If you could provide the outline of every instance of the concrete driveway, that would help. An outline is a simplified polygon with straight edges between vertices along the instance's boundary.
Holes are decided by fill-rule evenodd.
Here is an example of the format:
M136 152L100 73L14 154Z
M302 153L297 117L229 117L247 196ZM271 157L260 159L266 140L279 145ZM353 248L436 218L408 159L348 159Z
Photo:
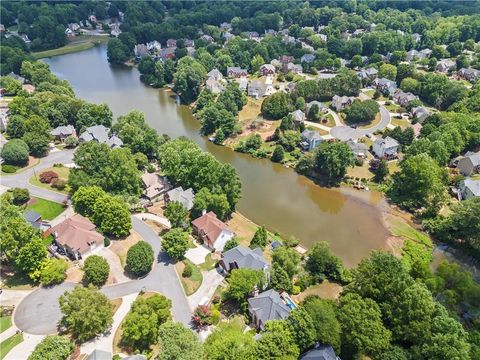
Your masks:
M194 248L188 249L185 255L186 258L191 261L196 265L197 265L201 264L205 262L205 258L210 252L211 254L211 250L210 250L204 246L200 245L198 245Z

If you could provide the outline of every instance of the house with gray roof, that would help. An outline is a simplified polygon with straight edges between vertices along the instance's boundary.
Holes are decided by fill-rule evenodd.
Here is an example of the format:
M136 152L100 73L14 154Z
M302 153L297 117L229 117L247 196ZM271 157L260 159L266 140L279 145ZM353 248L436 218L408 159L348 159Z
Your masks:
M291 72L295 74L301 74L303 73L303 69L302 65L298 64L296 64L289 62L291 63L286 64L283 69L284 69L285 72Z
M416 59L421 57L420 52L414 49L409 51L406 54L406 60L408 61L412 61Z
M32 210L25 210L23 214L24 219L34 228L43 231L45 231L51 227L48 223L42 221L41 215L37 212Z
M252 249L240 245L223 253L222 254L222 258L219 262L219 265L227 272L237 269L245 268L263 271L268 274L270 266L263 256L261 248Z
M267 96L271 95L274 91L273 85L257 79L253 80L251 80L248 84L247 92L249 96L255 97L257 99Z
M360 143L359 143L351 140L347 141L347 144L350 148L354 154L357 158L362 159L366 158L367 154L368 147L363 143Z
M309 114L310 110L313 105L317 105L320 112L324 112L328 110L328 108L321 102L315 100L308 102L306 105L306 114Z
M134 53L136 58L139 59L149 54L148 48L146 44L136 44L134 48Z
M461 68L457 73L460 77L464 78L464 79L473 83L480 79L480 70L479 70L472 68Z
M302 123L304 122L306 117L304 112L300 110L296 110L290 113L292 118L292 119L297 126Z
M378 158L393 159L397 157L397 152L400 145L397 140L396 140L388 136L384 138L378 138L373 144L372 148L373 152Z
M467 176L480 172L480 151L475 153L473 152L467 152L464 157L463 157L458 161L457 168L460 172L462 175Z
M397 85L396 85L395 81L390 80L385 78L377 78L373 80L372 85L378 90L387 95L393 95L397 89Z
M180 186L180 187L175 188L165 193L164 199L166 205L170 202L175 201L180 202L187 210L191 210L193 206L194 197L194 193L192 188L185 190Z
M262 64L259 69L259 73L263 76L271 75L275 74L276 70L274 65L270 64Z
M439 61L438 61L436 66L436 70L443 73L447 73L448 72L456 67L456 62L450 59L443 59Z
M105 143L111 148L117 148L123 146L122 140L115 135L109 136L110 129L102 125L96 125L87 128L84 132L80 135L79 140L80 143L90 141L96 141L100 143Z
M419 107L415 107L411 110L413 117L415 117L418 121L418 122L422 123L430 114L429 110L422 106L417 106Z
M378 74L378 70L376 68L372 67L371 67L364 70L360 70L358 73L358 75L362 80L366 80L368 79L372 80L376 78Z
M341 111L352 104L356 98L352 97L334 95L332 99L332 103L331 104L333 108L337 111Z
M399 89L397 89L393 95L393 100L398 104L403 107L406 107L411 101L418 100L418 97L413 94L410 92L405 93L405 92Z
M304 54L303 56L302 54L300 61L303 63L312 63L315 59L315 55L313 54Z
M465 178L467 179L463 180L459 183L459 188L462 201L463 200L467 200L471 199L475 197L480 197L480 180L475 180L471 178Z
M299 360L340 360L340 358L336 356L335 352L332 346L328 345L319 345L317 346L303 354L299 357Z
M218 94L224 91L224 85L219 81L214 78L207 78L206 82L205 83L205 88L209 90L214 94Z
M237 78L241 77L245 77L248 75L248 71L239 67L227 67L227 76Z
M316 131L312 130L304 130L301 134L301 141L300 145L304 151L310 151L312 150L319 145L324 141L323 137Z
M252 298L248 298L248 310L252 320L252 324L258 329L263 330L266 322L272 320L281 320L287 318L291 310L281 298L279 293L272 289L270 289Z
M76 133L75 128L71 125L64 125L54 128L56 129L51 130L51 135L57 140L63 143L68 136L71 136L76 137Z
M213 79L217 81L219 81L223 79L223 76L221 72L216 68L207 73L207 79Z
M428 48L424 49L423 49L419 51L420 57L425 58L429 58L431 56L432 50Z

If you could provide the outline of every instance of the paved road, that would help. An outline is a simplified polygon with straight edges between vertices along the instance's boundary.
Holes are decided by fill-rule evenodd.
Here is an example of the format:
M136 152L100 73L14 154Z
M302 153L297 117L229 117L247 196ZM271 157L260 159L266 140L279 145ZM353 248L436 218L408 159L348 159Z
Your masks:
M74 150L64 150L51 153L48 156L41 159L40 163L32 167L17 174L7 175L1 177L0 181L1 185L9 187L20 187L27 188L32 195L61 203L67 199L66 195L35 186L29 183L29 178L36 174L39 175L42 170L51 167L56 163L68 164L72 162Z

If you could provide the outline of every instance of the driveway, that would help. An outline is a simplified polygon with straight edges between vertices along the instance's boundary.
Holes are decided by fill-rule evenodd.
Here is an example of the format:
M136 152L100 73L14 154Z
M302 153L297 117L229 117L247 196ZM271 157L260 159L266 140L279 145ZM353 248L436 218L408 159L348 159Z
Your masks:
M157 259L151 272L144 278L113 285L105 286L100 290L109 298L113 299L137 293L143 290L159 292L172 300L172 312L175 320L189 326L192 314L183 289L175 269L165 252L161 251L161 240L151 228L135 216L132 216L133 229L147 242L152 246ZM69 291L79 284L69 283L65 283L49 288L40 288L30 294L19 304L14 314L14 323L20 329L28 333L40 335L55 333L57 329L57 324L61 317L58 299L65 291Z
M196 245L196 247L194 248L188 249L185 255L186 258L191 261L196 265L197 265L201 264L205 262L205 258L210 252L211 254L211 250L202 245Z
M192 311L200 304L206 304L211 298L215 292L216 288L221 284L224 279L224 277L220 272L218 267L209 271L202 271L203 280L201 285L197 291L193 294L188 297L188 302Z

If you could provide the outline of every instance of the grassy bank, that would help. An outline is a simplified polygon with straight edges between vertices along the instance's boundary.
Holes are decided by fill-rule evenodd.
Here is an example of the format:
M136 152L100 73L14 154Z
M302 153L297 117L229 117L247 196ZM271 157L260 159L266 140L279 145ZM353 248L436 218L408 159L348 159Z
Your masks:
M81 51L86 50L95 46L101 44L108 42L109 36L85 36L77 36L66 45L62 47L54 49L36 52L32 53L38 59L50 57L72 53Z

